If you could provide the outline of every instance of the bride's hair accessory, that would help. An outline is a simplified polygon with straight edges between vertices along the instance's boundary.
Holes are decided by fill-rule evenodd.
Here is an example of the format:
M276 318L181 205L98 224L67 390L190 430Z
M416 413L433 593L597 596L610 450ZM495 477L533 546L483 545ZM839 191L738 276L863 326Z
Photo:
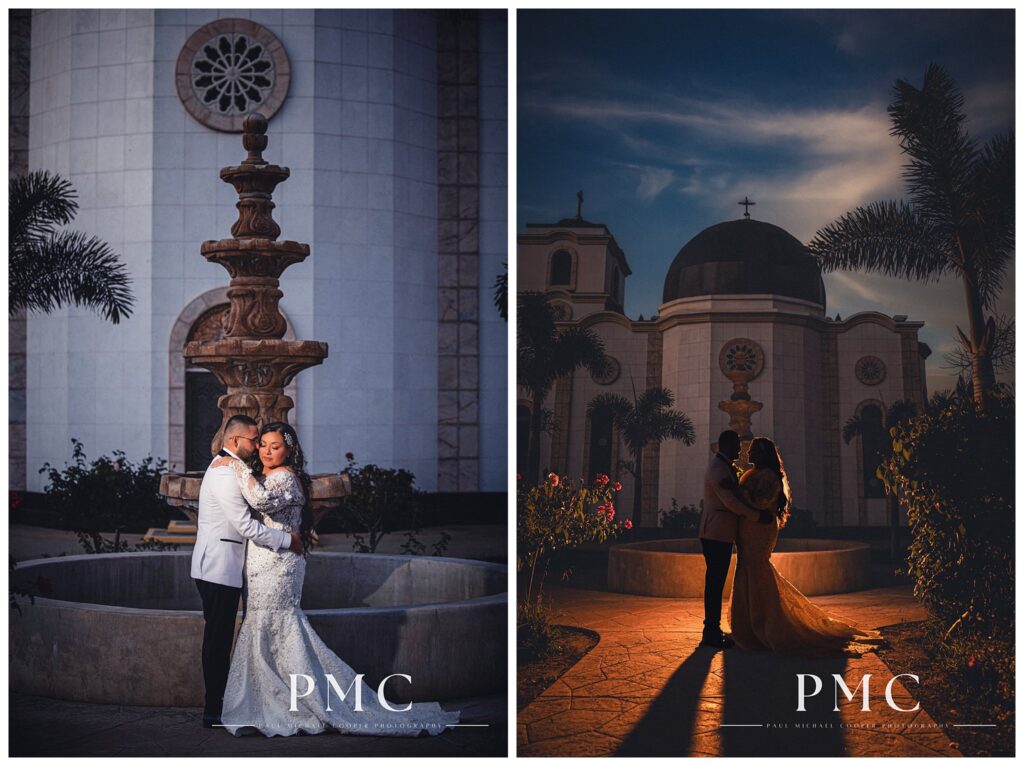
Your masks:
M285 442L288 447L294 447L294 441L289 433L285 432L284 431L283 436Z

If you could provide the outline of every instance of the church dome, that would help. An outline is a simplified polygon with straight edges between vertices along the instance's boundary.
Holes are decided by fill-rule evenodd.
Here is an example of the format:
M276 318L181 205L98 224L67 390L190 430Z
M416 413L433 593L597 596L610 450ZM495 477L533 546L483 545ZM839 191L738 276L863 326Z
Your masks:
M782 228L768 223L751 219L742 219L717 224L702 231L681 248L668 270L663 290L663 303L686 297L714 294L772 294L802 299L825 306L825 293L820 268L816 260L802 243Z

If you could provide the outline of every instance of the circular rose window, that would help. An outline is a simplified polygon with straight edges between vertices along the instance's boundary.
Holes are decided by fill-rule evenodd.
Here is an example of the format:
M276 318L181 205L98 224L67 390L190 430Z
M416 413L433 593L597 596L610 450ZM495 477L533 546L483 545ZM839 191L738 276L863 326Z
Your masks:
M603 375L592 375L592 379L600 385L610 385L618 379L621 373L621 365L618 360L610 356L606 356L608 364Z
M886 368L884 362L877 357L868 355L860 358L855 365L855 372L856 376L860 382L866 385L878 385L885 379L886 373Z
M727 342L720 351L719 360L720 369L728 376L736 375L748 380L756 378L763 369L764 361L764 353L760 346L752 340L745 338L736 338Z
M290 81L290 66L283 45L267 28L246 19L221 19L197 29L188 39L179 54L176 67L176 84L179 97L188 112L200 123L215 130L226 132L242 132L244 119L249 112L258 111L269 119L279 110L287 94Z

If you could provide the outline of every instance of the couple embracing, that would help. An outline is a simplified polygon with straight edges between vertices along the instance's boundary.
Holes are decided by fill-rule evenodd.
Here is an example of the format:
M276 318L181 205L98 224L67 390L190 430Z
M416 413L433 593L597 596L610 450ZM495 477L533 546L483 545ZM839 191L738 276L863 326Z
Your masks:
M446 712L434 701L391 707L324 643L308 622L300 604L312 527L311 515L306 507L310 483L299 438L292 426L282 422L267 423L261 430L254 419L238 414L225 423L223 448L206 472L200 489L197 539L190 569L202 600L205 624L202 651L202 665L206 692L203 727L223 727L233 734L258 732L268 736L330 732L415 736L424 731L437 735L460 719L457 711ZM293 687L299 674L316 679L311 692L297 698ZM243 598L243 622L231 652L239 597ZM332 676L346 696L332 695L326 675ZM353 684L360 684L361 693L357 695Z
M829 616L811 602L773 567L770 558L780 530L786 525L793 497L778 449L770 439L759 436L752 441L748 455L753 467L738 476L733 464L741 450L740 436L730 429L719 436L718 451L711 458L704 476L704 501L698 534L707 567L704 596L705 618L701 645L724 649L736 646L744 650L767 650L777 654L811 656L834 654L862 654L875 648L883 639L877 631L863 630ZM722 598L734 542L738 552L730 610L731 638L721 631Z

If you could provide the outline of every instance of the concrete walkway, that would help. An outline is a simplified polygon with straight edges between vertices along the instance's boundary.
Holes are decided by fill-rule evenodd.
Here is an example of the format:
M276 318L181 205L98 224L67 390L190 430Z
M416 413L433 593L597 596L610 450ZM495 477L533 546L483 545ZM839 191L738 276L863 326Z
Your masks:
M401 756L424 757L505 756L508 750L507 697L495 697L445 701L441 707L463 711L459 723L477 725L456 727L438 735L411 737L366 736L332 733L286 737L266 737L258 734L236 737L221 729L201 728L202 708L163 708L80 703L19 694L11 694L9 756L80 756L103 757L132 756Z
M602 636L596 647L517 716L517 756L960 756L950 742L956 730L935 722L922 710L906 713L888 707L884 688L893 674L876 654L825 659L781 658L767 652L719 651L698 647L703 617L701 600L652 598L553 585L545 588L546 599L555 612L555 622L591 628ZM812 599L840 619L870 628L925 618L909 587L899 586ZM835 712L833 674L840 674L852 690L870 673L870 712L862 712L860 692L851 703L839 692L839 712ZM807 700L807 713L797 713L796 673L815 674L822 680L822 693ZM902 709L915 707L911 692L897 681L893 686L893 702Z

